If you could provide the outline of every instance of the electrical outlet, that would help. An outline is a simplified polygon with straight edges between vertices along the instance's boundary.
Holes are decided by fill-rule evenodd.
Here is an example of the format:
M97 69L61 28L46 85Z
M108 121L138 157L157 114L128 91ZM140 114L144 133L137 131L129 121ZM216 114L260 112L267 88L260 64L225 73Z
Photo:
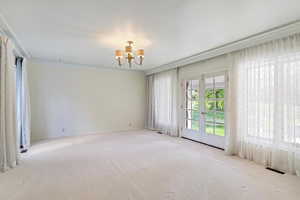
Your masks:
M62 132L64 133L65 132L65 128L62 128Z

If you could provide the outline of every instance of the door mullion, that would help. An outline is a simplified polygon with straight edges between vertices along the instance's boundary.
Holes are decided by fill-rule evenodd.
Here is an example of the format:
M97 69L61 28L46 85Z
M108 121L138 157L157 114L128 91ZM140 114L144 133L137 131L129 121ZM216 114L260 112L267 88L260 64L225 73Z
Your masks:
M198 87L199 95L198 101L199 109L199 117L198 121L199 125L199 134L201 135L202 124L201 123L201 113L200 115L201 111L201 80L197 80L199 81Z
M216 119L216 112L217 102L215 99L214 102L215 106L214 104L213 117L213 135L216 135L215 129ZM216 99L215 83L215 77L213 77L213 92L215 96Z
M202 75L200 80L199 81L199 97L200 103L199 101L200 105L200 113L206 112L205 111L205 88L204 75ZM205 115L201 114L200 117L200 133L202 137L205 135Z

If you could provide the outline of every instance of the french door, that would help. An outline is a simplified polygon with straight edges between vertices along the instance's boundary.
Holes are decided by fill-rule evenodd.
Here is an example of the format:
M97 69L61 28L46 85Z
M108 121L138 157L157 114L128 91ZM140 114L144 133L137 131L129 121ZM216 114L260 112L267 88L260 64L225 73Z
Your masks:
M226 110L226 105L227 77L227 72L217 72L219 73L205 74L198 78L191 80L186 80L184 86L184 106L183 104L184 122L182 136L187 138L201 142L224 149L225 144L226 124L225 114Z

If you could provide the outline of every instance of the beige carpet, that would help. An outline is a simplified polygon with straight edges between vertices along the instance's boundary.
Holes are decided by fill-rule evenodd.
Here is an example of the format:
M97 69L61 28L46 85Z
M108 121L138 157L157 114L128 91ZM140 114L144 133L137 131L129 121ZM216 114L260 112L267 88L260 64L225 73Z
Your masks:
M208 200L287 200L300 199L300 178L292 175L282 175L266 170L262 166L235 157L225 156L224 152L210 147L182 139L169 137L146 131L114 133L50 140L34 145L31 150L23 159L22 164L15 169L0 175L0 200Z

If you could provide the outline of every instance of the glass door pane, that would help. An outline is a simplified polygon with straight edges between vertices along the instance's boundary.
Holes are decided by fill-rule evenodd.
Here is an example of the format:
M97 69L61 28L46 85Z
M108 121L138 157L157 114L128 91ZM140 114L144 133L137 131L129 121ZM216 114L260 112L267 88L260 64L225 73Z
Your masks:
M185 102L185 128L190 130L199 131L200 129L200 113L199 94L199 80L188 80L190 81L186 81L185 90L185 97L186 95Z
M205 104L204 108L205 108L204 114L205 124L205 133L220 136L225 136L224 119L225 113L225 104L224 100L225 96L224 91L225 93L225 75L218 75L220 76L205 77L204 81L205 91L204 98Z

